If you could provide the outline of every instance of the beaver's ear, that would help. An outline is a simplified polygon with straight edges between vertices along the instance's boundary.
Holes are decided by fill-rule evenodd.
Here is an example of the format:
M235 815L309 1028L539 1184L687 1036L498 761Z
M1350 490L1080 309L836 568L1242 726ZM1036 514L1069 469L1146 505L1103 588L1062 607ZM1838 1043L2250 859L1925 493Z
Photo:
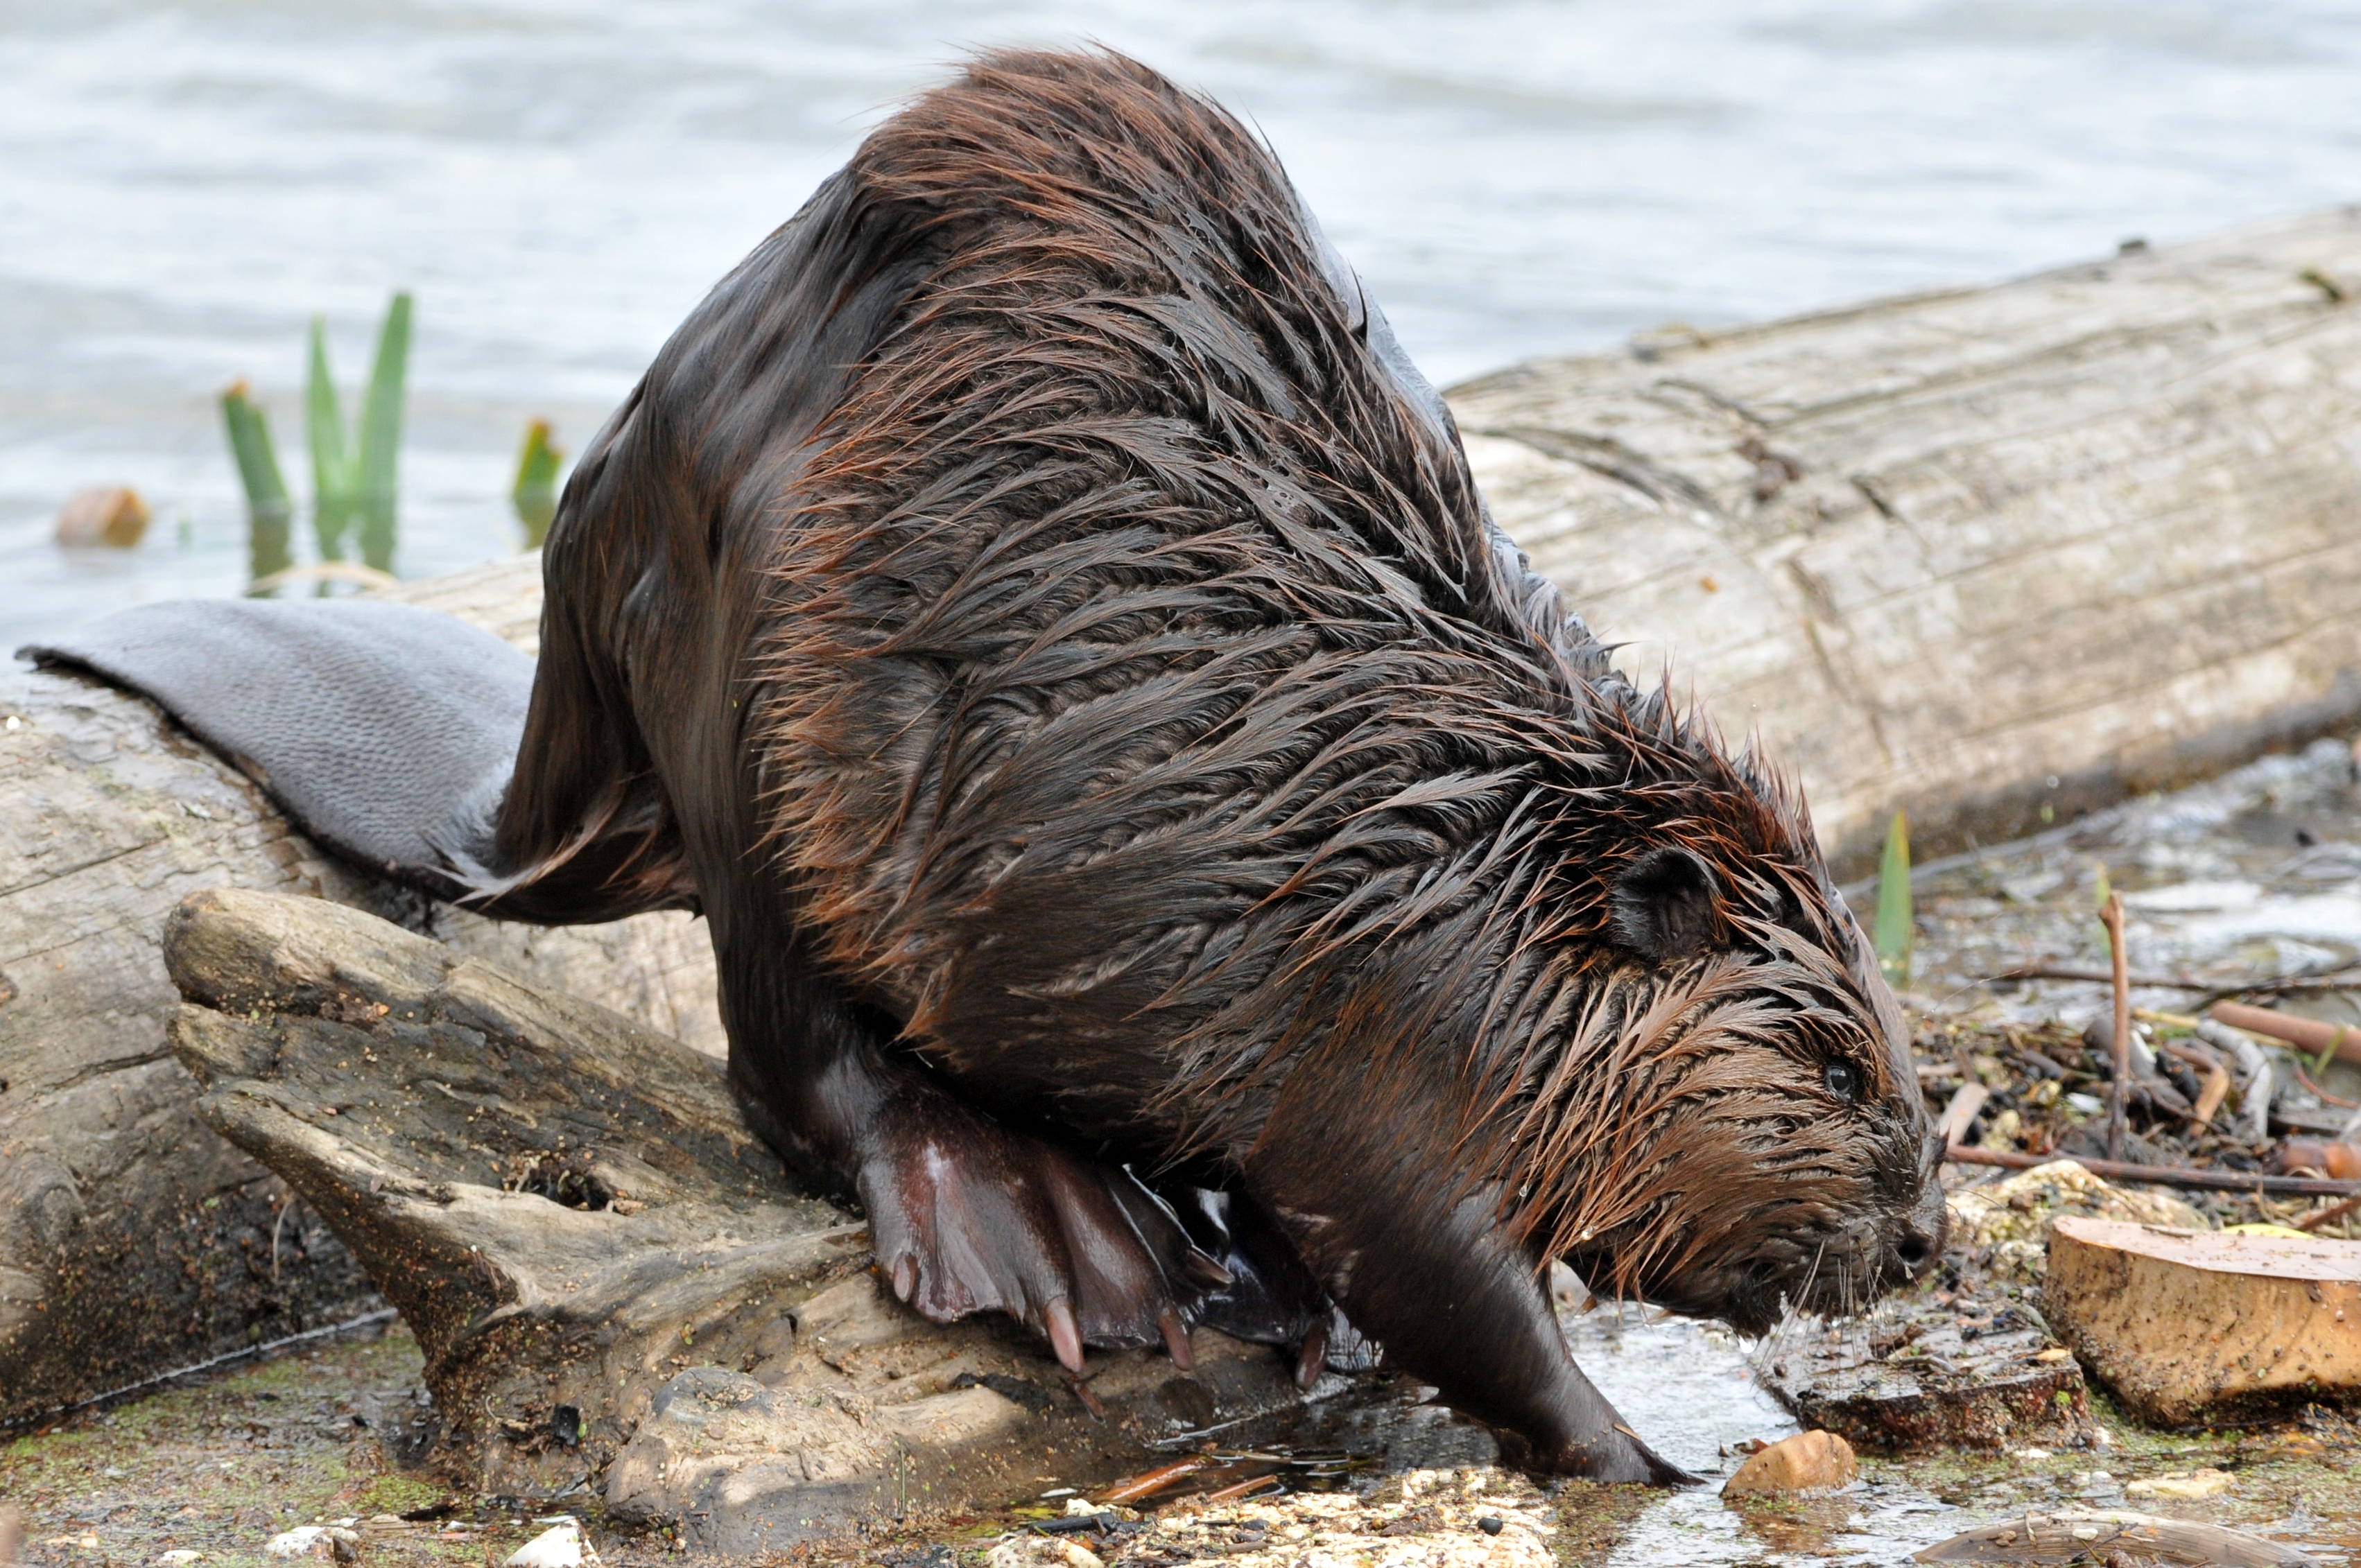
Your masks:
M1711 944L1719 925L1714 878L1703 861L1686 850L1667 847L1653 850L1640 858L1619 877L1609 895L1610 923L1617 941L1642 958L1659 963L1693 957Z

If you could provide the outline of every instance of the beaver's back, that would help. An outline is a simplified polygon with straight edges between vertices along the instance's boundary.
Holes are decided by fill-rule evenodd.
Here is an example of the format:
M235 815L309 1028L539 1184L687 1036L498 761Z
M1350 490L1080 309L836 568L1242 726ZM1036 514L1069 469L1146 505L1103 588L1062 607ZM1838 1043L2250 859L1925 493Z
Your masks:
M1207 1036L1276 1028L1270 967L1323 918L1342 941L1365 913L1400 915L1415 888L1447 902L1454 850L1482 842L1532 786L1537 731L1562 732L1576 693L1554 608L1487 526L1455 433L1424 384L1385 362L1388 338L1267 152L1227 115L1126 60L998 55L887 124L848 168L828 224L879 236L851 279L906 268L918 275L806 452L780 466L768 493L735 492L739 525L768 544L746 674L759 685L745 744L758 756L774 850L802 880L837 968L871 986L939 1063L1002 1097L1050 1093L1060 1120L1104 1130L1137 1108L1144 1058L1189 1035L1197 1052L1159 1072L1216 1092L1234 1068Z

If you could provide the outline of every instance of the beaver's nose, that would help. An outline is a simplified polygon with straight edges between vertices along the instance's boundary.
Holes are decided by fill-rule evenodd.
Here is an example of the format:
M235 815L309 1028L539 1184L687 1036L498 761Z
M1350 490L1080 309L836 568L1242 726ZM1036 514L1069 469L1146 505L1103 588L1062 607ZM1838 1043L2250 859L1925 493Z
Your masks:
M1939 1185L1930 1181L1923 1197L1894 1244L1894 1255L1908 1279L1914 1281L1926 1276L1942 1254L1948 1225L1948 1211Z

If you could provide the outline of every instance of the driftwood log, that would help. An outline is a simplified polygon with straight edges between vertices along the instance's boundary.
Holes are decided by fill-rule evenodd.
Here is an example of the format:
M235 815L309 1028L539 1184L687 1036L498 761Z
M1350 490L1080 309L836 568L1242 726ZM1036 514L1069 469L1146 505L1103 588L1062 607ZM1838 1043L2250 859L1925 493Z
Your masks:
M159 949L164 918L187 891L216 885L293 891L368 908L714 1052L723 1048L703 928L681 914L558 931L487 922L351 872L295 835L247 779L191 741L148 703L72 675L0 667L0 1421L25 1418L206 1359L347 1318L378 1305L366 1279L326 1228L262 1168L207 1131L192 1114L194 1083L170 1056L164 1027L176 999ZM419 595L530 645L539 605L537 563L526 560L429 586Z
M1982 288L1928 293L1751 327L1652 332L1614 355L1528 362L1448 394L1494 513L1642 678L1671 659L1677 689L1692 687L1728 730L1753 729L1804 781L1822 839L1850 871L1865 870L1892 810L1907 807L1920 852L2015 837L2076 811L2212 772L2361 716L2361 223L2353 207Z
M921 1323L879 1286L857 1220L796 1190L741 1121L716 1063L609 1010L547 990L358 911L312 899L225 889L190 895L170 921L164 950L185 1004L170 1025L174 1049L206 1089L197 1109L206 1124L283 1177L356 1255L417 1335L444 1432L434 1455L456 1483L477 1493L547 1496L589 1480L620 1517L675 1520L691 1545L736 1553L766 1551L868 1519L905 1517L1104 1478L1166 1442L1298 1404L1278 1354L1199 1332L1196 1371L1185 1375L1159 1353L1093 1354L1077 1383L1027 1334L994 1317L942 1329Z

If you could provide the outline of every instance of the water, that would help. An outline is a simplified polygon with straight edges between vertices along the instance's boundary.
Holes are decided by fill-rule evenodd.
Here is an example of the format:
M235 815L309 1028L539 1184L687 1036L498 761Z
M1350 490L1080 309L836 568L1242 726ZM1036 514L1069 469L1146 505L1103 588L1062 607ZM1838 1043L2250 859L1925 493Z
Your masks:
M419 295L401 572L453 570L515 547L503 494L523 422L546 414L577 448L708 284L796 206L884 112L974 42L1105 40L1213 93L1259 124L1432 375L1448 381L1532 354L1594 348L1664 320L1720 323L1937 283L1974 281L2106 251L2132 233L2161 241L2361 194L2360 10L2334 0L1262 0L928 1L558 0L192 0L189 5L0 0L0 643L138 598L236 589L245 522L212 400L234 376L250 375L269 406L293 486L305 494L296 403L304 320L325 313L346 387L358 383L374 320L397 286ZM148 543L130 554L64 556L48 540L54 510L73 488L129 481L158 508Z

